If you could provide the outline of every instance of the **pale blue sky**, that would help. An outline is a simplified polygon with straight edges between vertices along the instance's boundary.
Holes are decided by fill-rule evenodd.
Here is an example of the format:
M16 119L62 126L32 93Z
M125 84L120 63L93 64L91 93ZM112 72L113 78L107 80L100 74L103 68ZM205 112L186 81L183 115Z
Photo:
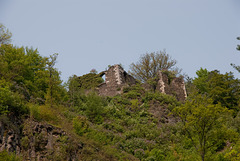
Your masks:
M196 70L202 67L211 70L218 69L223 73L235 70L230 66L230 62L240 65L240 53L236 49L236 45L240 43L235 37L240 36L240 0L0 0L0 23L3 23L13 34L13 44L20 46L26 46L38 48L40 55L47 56L54 53L59 53L58 62L56 66L62 73L62 78L65 82L69 76L75 74L80 76L87 73L93 68L100 72L104 70L109 65L121 63L127 72L131 63L137 61L142 53L158 51L165 49L172 57L178 61L177 66L190 76L194 78ZM234 72L236 77L240 77L238 72Z

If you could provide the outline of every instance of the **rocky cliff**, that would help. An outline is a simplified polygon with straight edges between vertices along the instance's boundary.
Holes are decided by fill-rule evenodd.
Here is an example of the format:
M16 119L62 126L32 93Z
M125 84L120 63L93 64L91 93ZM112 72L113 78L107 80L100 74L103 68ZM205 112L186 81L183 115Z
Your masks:
M46 123L42 123L29 119L22 121L18 121L21 120L16 118L14 119L10 119L6 117L2 117L0 121L0 151L5 150L9 152L13 152L20 156L25 160L35 160L39 161L50 160L69 160L73 161L80 157L80 151L83 147L83 144L75 142L66 132L59 128L53 126Z

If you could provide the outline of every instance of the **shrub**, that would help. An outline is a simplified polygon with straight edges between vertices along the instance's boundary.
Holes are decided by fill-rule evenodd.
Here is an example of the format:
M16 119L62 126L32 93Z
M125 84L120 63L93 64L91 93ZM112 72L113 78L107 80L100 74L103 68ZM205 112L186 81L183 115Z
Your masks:
M165 94L157 92L156 93L148 92L147 92L142 99L143 102L146 103L153 100L157 101L161 104L168 104L170 109L173 109L176 105L180 105L180 104L176 99L175 97Z
M76 116L73 120L73 127L76 133L81 136L88 131L89 125L87 122L87 119L85 117L79 116L77 118Z
M138 108L139 104L138 99L135 99L130 101L131 103L131 109L135 110L136 109Z
M112 99L113 102L118 104L118 106L120 106L123 105L121 106L127 105L131 105L131 102L126 98L121 97L123 96L117 96L113 97L113 101Z
M15 155L14 153L10 153L6 151L1 151L0 154L0 160L3 161L20 161L20 158Z
M21 141L21 145L25 151L26 150L30 147L29 146L30 142L28 136L26 136L22 138Z
M145 160L148 161L154 161L159 160L157 161L164 160L165 156L164 157L164 152L159 149L155 149L155 148L151 150L147 159Z
M31 104L29 105L30 113L30 117L35 119L39 121L41 120L41 116L39 108L39 107L40 106Z
M104 82L104 81L101 76L101 73L98 74L94 73L91 73L87 74L77 78L78 84L79 82L79 87L82 89L91 89L96 87L100 84Z
M15 114L15 115L19 115L28 113L28 110L26 106L22 103L22 99L20 95L19 94L14 92L10 90L10 84L8 83L4 80L0 80L0 114L7 114L11 112Z
M90 120L94 122L99 124L103 122L103 118L102 116L104 113L104 106L107 105L104 99L97 95L93 93L94 94L90 94L87 99L86 106L87 107L86 110L86 114Z
M55 124L57 124L59 120L58 119L58 114L56 110L55 112L55 109L50 108L52 107L44 106L40 106L37 108L39 108L41 119L52 123Z

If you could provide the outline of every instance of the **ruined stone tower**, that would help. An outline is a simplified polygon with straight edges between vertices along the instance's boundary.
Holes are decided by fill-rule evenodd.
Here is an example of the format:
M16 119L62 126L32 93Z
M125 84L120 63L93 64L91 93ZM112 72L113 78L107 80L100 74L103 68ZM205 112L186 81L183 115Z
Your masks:
M171 80L170 79L167 74L164 73L160 71L159 70L156 90L166 94L175 96L179 101L184 101L186 99L187 95L185 87L185 85L184 81L182 77L176 77Z
M112 65L107 71L103 72L105 76L105 82L101 84L98 88L99 95L106 96L114 96L122 93L123 87L134 85L136 82L136 81L131 75L127 74L127 72L119 65Z

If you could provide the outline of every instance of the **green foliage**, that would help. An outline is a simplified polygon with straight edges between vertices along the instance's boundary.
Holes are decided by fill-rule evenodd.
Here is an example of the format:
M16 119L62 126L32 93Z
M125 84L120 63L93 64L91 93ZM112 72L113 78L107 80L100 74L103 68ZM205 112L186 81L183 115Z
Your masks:
M30 102L34 103L43 104L45 103L45 99L49 96L55 100L55 103L62 103L63 98L66 93L66 91L61 84L60 77L60 73L53 66L56 60L56 56L54 55L49 58L43 57L39 55L38 51L31 48L23 47L19 48L12 45L0 45L0 69L1 67L0 74L1 78L10 84L10 88L12 92L20 94L22 100L26 102Z
M86 102L86 114L90 120L96 123L102 123L103 119L103 117L102 117L104 113L104 107L106 104L106 102L100 97L93 93L93 94L88 95L88 100Z
M198 77L193 80L193 83L196 87L198 93L207 95L209 98L213 99L213 103L216 104L221 103L221 105L230 109L234 109L236 113L238 110L239 112L240 87L240 83L238 79L235 79L232 73L220 74L219 71L213 71L209 72L205 69L201 68L197 73Z
M174 109L175 114L180 117L183 124L183 129L184 133L191 141L193 145L199 153L203 161L205 159L206 155L210 155L214 150L222 149L221 145L225 140L227 136L227 130L225 119L225 115L227 114L228 110L218 104L217 105L213 104L212 100L206 98L200 95L198 95L193 99L185 103L185 104Z
M159 160L157 161L165 160L165 154L162 150L158 149L155 149L155 148L151 150L148 155L150 156L147 158L146 157L146 161L154 161Z
M99 123L99 124L103 122L103 116L105 113L105 108L104 108L107 104L106 100L94 93L89 93L91 94L79 96L77 102L78 102L77 106L74 107L76 112L77 112L80 114L85 114L89 120L95 123Z
M176 78L177 71L176 73L176 71L162 70L162 73L167 75L168 79L168 84L170 84L174 78Z
M43 99L47 87L47 83L45 82L47 78L47 72L45 71L46 59L47 58L44 58L39 55L37 50L35 50L27 48L21 48L15 47L11 45L2 45L0 48L0 52L3 54L0 54L1 59L0 60L0 65L3 69L0 73L3 79L4 79L12 84L11 89L18 92L19 93L24 96L24 97L28 102L31 98L33 102L38 100Z
M4 80L0 80L0 114L5 114L14 113L18 115L23 114L29 113L25 105L23 104L21 99L22 99L18 93L15 93L10 90L10 84L8 83Z
M60 115L59 114L58 109L51 108L50 106L42 105L41 106L34 104L29 104L28 106L30 110L30 117L38 121L45 121L51 124L58 125L60 120L59 119ZM61 108L59 107L58 107L59 109Z
M141 96L141 94L136 92L137 91L129 91L129 92L124 94L125 97L129 99L135 99Z
M80 160L145 160L149 161L162 160L213 160L240 160L239 128L240 118L239 108L240 92L239 80L234 78L232 73L221 74L217 71L209 71L201 68L197 73L197 77L193 79L188 79L188 100L181 105L174 97L154 91L147 91L143 88L141 83L123 88L123 94L112 97L101 97L91 91L100 85L104 80L100 77L105 73L98 73L94 68L90 73L80 77L74 75L68 79L68 94L60 79L60 73L55 67L57 54L50 55L50 57L41 57L36 49L24 47L18 47L8 44L12 35L0 24L0 122L5 129L12 129L15 133L23 131L11 122L12 116L30 115L30 121L44 122L61 128L69 134L69 136L62 135L56 139L57 144L53 144L55 149L49 151L48 160L67 160L76 154L78 148ZM136 74L135 76L143 82L147 82L155 90L157 85L156 76L159 70L168 75L169 85L176 74L175 62L164 52L146 54L141 57L139 62L131 65L131 72ZM28 151L30 147L31 123L23 127L30 135L21 135L21 150ZM44 133L35 133L34 147L36 151L42 151L46 148L44 142ZM15 154L4 151L0 153L0 160L20 160ZM16 117L19 119L24 117Z
M88 131L89 126L86 118L84 117L79 116L73 119L73 127L76 133L81 136Z
M13 153L10 153L4 150L5 151L1 151L0 154L0 160L5 161L18 161L22 160Z
M172 59L171 58L166 52L165 50L163 51L150 53L147 53L141 56L139 60L136 64L132 63L130 66L130 74L140 81L145 82L151 78L154 78L160 70L172 70L170 69L177 71L172 67L176 64L176 60Z
M25 137L22 137L21 141L21 145L25 151L26 150L29 148L30 142L28 136L23 136Z
M78 81L77 79L80 89L92 89L96 87L102 83L104 82L102 81L104 81L100 75L101 75L101 73L99 74L93 73L90 73L86 74L80 77L78 77Z
M130 101L131 103L131 109L133 109L133 110L138 108L139 107L139 103L138 99L135 99Z
M138 83L135 85L123 88L123 94L124 92L123 96L128 99L135 99L140 98L143 93L145 92L143 86L142 88L140 83Z
M142 96L142 101L146 103L148 103L150 101L156 101L160 103L160 105L168 104L168 108L171 110L176 106L180 104L176 99L175 97L168 95L158 92L152 93L154 92L146 92L144 96Z
M68 81L67 85L68 83L68 93L70 98L71 106L74 106L72 107L80 105L80 101L79 103L80 98L78 98L82 95L82 91L79 89L79 85L78 78L76 75L72 75L74 76L69 77Z
M41 119L41 115L39 105L33 104L29 104L30 116L30 117L35 119L36 120L41 121L42 117Z
M238 65L232 64L231 62L231 66L235 69L240 73L240 66ZM240 51L240 44L239 46L238 44L236 49L239 51ZM237 37L237 40L240 40L240 37Z
M236 161L240 160L240 141L239 141L232 147L231 145L231 148L227 150L227 151L224 155L224 159L222 160L231 161Z
M56 53L52 55L51 54L47 62L47 67L49 76L48 81L48 85L47 92L45 96L46 100L46 104L49 104L52 108L53 106L53 104L58 104L62 102L62 98L66 95L66 91L61 85L62 81L60 79L60 72L55 68L53 67L55 66L58 54Z
M0 45L3 44L7 44L11 42L12 33L10 32L8 31L10 30L6 29L6 27L2 24L0 22Z
M193 80L193 84L197 87L197 90L198 88L200 92L204 94L206 92L208 92L207 85L208 78L209 76L209 71L208 73L207 69L205 69L201 68L201 69L196 72L196 73L198 77Z

